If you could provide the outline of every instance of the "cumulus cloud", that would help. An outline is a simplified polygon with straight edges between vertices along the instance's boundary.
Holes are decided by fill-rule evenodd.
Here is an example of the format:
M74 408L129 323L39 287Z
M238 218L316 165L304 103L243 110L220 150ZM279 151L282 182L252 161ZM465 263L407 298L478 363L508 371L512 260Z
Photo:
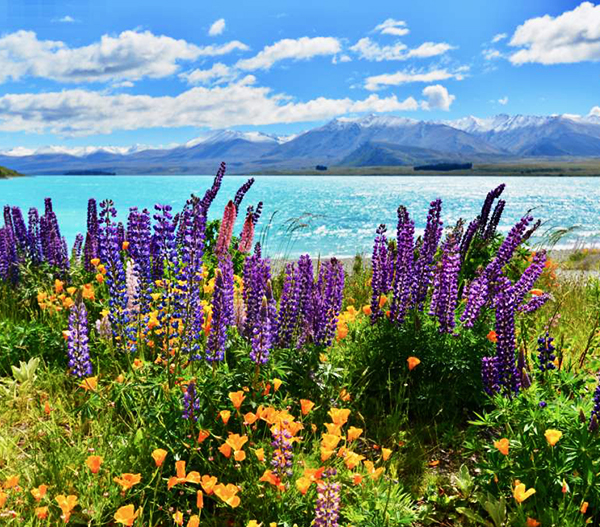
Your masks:
M255 56L251 58L238 61L236 67L242 70L250 71L257 70L268 70L277 62L287 59L298 60L305 60L316 56L333 55L341 51L341 45L338 39L331 37L302 37L297 39L284 39L266 47Z
M455 100L455 96L450 94L444 86L440 85L431 85L423 89L422 93L428 100L422 102L422 108L426 110L438 110L449 111L451 104Z
M412 96L400 101L395 95L382 98L374 94L360 101L348 98L334 99L321 97L304 102L299 102L284 94L274 93L269 87L254 86L255 78L250 75L233 84L214 87L194 87L176 96L165 96L155 97L147 95L113 94L77 89L57 92L12 94L0 96L0 131L48 132L72 136L81 136L99 133L110 133L114 130L134 130L143 128L164 127L175 128L185 126L219 128L243 125L264 125L278 123L309 122L326 119L351 113L405 111L417 110L420 106ZM430 106L440 103L433 103L434 97L430 96Z
M591 116L596 116L600 117L600 106L594 106L590 111L588 115Z
M54 21L62 23L75 23L76 21L77 20L69 15L66 15L62 17L54 20Z
M22 30L0 37L0 82L29 76L51 79L63 82L99 82L125 80L138 80L145 77L159 78L171 75L179 69L179 61L193 61L201 57L225 55L235 50L246 50L250 48L238 41L232 41L222 45L200 47L181 39L177 40L166 36L157 36L148 31L125 31L116 36L103 35L100 41L87 46L71 48L61 41L39 40L35 32Z
M502 105L506 105L508 102L509 101L508 96L504 96L503 98L498 99L498 101L497 102Z
M390 74L385 74L368 77L365 82L365 88L371 91L375 91L388 86L395 86L408 83L422 82L427 83L451 79L461 80L465 77L461 71L451 72L445 69L437 69L426 72L406 71L400 71Z
M499 33L501 34L496 34L492 39L491 43L496 43L508 37L507 33Z
M409 51L408 57L414 57L425 58L444 54L448 51L456 48L446 43L441 43L425 42L418 47Z
M501 58L503 57L503 54L499 51L495 49L489 48L490 49L485 49L481 52L485 60L489 61Z
M456 48L446 43L440 43L426 42L414 49L409 50L406 45L400 42L390 45L381 46L376 42L367 37L362 38L354 45L349 49L359 55L359 57L366 60L378 62L392 60L406 60L414 57L421 58L425 58L443 54L450 50Z
M226 19L222 18L214 22L211 26L208 32L209 36L216 36L222 34L225 28L225 20Z
M222 63L216 63L209 69L203 70L197 69L179 74L179 77L185 80L189 84L194 85L215 84L232 81L239 75L234 69L229 67Z
M405 21L397 20L389 18L387 20L375 27L375 31L385 34L397 36L404 36L410 32Z
M600 5L596 6L590 2L583 2L579 6L556 17L547 15L530 19L517 28L510 41L510 46L523 48L510 55L510 61L516 65L531 63L551 64L570 63L600 60Z

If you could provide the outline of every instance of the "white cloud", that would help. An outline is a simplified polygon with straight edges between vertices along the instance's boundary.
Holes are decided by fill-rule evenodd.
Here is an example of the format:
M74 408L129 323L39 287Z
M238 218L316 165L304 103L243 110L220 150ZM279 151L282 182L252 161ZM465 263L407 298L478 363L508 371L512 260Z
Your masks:
M54 20L57 22L66 23L75 23L77 20L74 18L68 15L66 15L62 17Z
M284 39L266 47L254 57L238 61L236 67L240 69L249 71L262 69L267 70L271 68L276 62L286 59L299 60L308 59L316 56L333 55L341 51L341 45L338 39L331 37L302 37L298 39Z
M450 94L444 86L440 85L431 85L423 89L422 93L428 100L421 103L423 109L428 110L435 110L437 109L445 111L449 111L451 104L455 100L455 96Z
M499 51L495 49L490 48L488 49L484 49L482 52L484 59L489 61L501 58L503 57L503 54Z
M520 65L526 63L557 64L600 60L600 5L595 6L589 2L583 2L579 6L556 17L547 15L527 20L517 28L509 44L514 47L522 48L511 55L510 60L513 64Z
M503 98L498 99L498 101L497 102L502 105L506 105L507 104L509 100L508 96L504 96Z
M588 116L596 116L600 117L600 106L596 106L592 108L589 113Z
M375 27L375 31L379 31L380 33L385 34L397 36L404 36L410 32L405 21L397 20L389 18L387 20Z
M130 88L134 86L134 83L130 81L120 81L122 82L113 83L112 86L114 88Z
M304 102L297 102L287 95L273 93L270 88L254 86L254 77L249 76L234 84L209 88L203 87L192 88L176 96L159 96L120 94L109 94L78 89L46 93L30 93L5 95L0 97L0 131L48 132L71 136L81 136L99 133L110 133L114 130L134 130L144 128L166 127L173 128L186 126L220 128L243 125L265 125L269 124L317 121L356 112L381 112L418 110L419 104L411 96L401 102L395 95L381 98L374 94L363 100L318 98ZM434 104L430 95L430 107Z
M348 48L358 54L360 58L376 62L392 60L406 60L414 57L425 58L443 54L450 50L455 48L449 44L441 43L426 42L414 49L409 50L405 44L398 42L392 45L381 46L367 37L363 37L354 46Z
M144 77L159 78L168 76L179 70L179 61L193 61L200 57L224 55L235 50L247 50L248 46L238 41L232 41L222 45L200 47L183 40L178 40L165 36L157 36L148 31L125 31L116 36L103 35L100 41L87 46L71 48L61 41L39 40L35 32L22 30L0 37L0 83L9 79L17 79L27 76L46 78L64 82L99 82L121 80L137 80Z
M222 18L214 22L211 26L208 32L209 36L216 36L222 34L225 28L225 20L226 19Z
M238 73L231 68L222 63L216 63L209 69L205 70L195 69L189 72L179 74L179 77L185 80L189 84L193 85L216 84L224 82L228 82L234 79L238 76Z
M416 57L425 58L440 55L445 53L448 51L456 48L446 43L441 43L425 42L418 47L409 51L408 56L411 57Z
M421 82L427 83L451 79L462 80L465 76L459 72L451 72L445 69L438 69L426 72L404 71L399 71L395 73L372 76L367 78L365 84L365 88L371 91L375 91L388 86L395 86L408 83Z
M350 47L350 50L358 54L360 58L371 61L402 60L406 60L406 52L407 46L399 42L398 42L393 45L381 46L367 37L363 37L354 46Z
M491 42L494 43L496 43L508 37L507 33L501 33L497 34L493 37Z

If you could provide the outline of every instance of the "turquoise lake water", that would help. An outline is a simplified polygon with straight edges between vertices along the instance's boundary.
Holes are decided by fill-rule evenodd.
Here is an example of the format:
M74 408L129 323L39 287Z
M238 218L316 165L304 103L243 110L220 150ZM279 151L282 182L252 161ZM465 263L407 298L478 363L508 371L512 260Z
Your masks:
M537 234L542 235L548 228L579 227L559 243L560 248L582 243L589 247L600 243L600 180L592 178L557 178L529 177L518 178L431 176L257 176L255 184L246 196L241 208L264 201L264 211L258 226L258 234L263 236L266 251L272 256L296 256L300 254L350 256L371 251L375 230L380 223L386 223L390 231L395 232L396 210L400 204L405 205L416 222L417 231L424 229L429 201L439 197L443 199L443 218L445 226L452 224L462 217L470 221L477 214L488 191L503 182L507 185L503 197L507 203L500 230L506 231L528 210L545 222ZM77 232L85 232L87 199L114 199L121 220L125 220L129 207L150 208L157 203L170 204L177 213L191 193L202 195L212 182L214 176L39 176L4 180L0 180L0 205L17 205L26 210L33 205L42 211L44 197L52 197L63 235L72 243ZM211 218L220 217L226 203L247 178L240 176L226 176L221 189L211 209ZM289 227L300 224L301 228L290 234ZM241 230L243 217L238 220L237 233Z

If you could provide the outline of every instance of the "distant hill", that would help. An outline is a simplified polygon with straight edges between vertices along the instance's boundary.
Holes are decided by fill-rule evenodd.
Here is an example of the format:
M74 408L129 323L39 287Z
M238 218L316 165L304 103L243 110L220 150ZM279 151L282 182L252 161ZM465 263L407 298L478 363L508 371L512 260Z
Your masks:
M0 178L5 179L11 177L17 177L22 176L24 175L14 170L6 168L7 167L0 166Z
M22 148L0 153L0 164L8 165L26 174L57 174L98 171L120 174L193 174L212 173L222 160L227 161L230 173L267 173L315 169L316 164L330 167L395 167L442 163L516 163L524 159L567 160L571 158L600 158L600 117L552 116L511 116L503 114L484 119L471 116L444 122L423 121L388 115L371 115L359 118L340 118L295 136L279 137L261 133L220 130L180 145L164 148L150 148L137 145L130 147L95 147L69 148L56 146L29 151Z

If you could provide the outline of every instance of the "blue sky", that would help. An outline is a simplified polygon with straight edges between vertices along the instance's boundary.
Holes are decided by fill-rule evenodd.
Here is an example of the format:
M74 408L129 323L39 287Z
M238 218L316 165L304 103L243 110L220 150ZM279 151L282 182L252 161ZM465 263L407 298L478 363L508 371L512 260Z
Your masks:
M35 148L45 145L166 145L185 142L209 129L232 128L278 134L294 134L335 118L377 112L429 120L453 119L469 115L485 117L499 113L548 115L600 113L600 4L546 0L468 0L445 2L439 0L350 2L346 0L296 1L171 1L125 0L4 0L0 5L0 150L20 147Z

